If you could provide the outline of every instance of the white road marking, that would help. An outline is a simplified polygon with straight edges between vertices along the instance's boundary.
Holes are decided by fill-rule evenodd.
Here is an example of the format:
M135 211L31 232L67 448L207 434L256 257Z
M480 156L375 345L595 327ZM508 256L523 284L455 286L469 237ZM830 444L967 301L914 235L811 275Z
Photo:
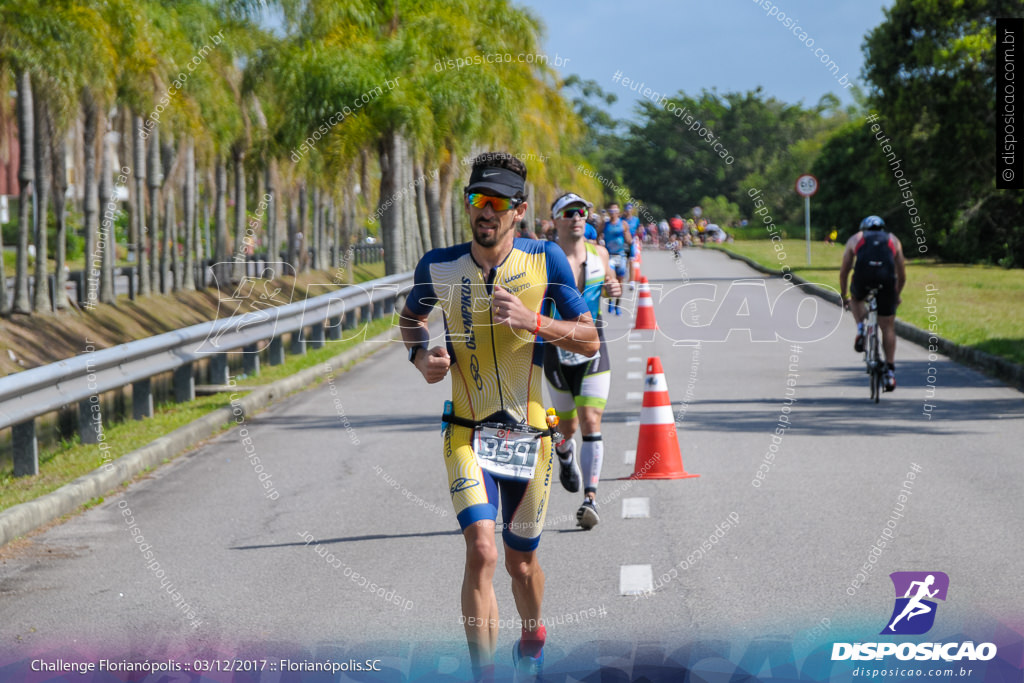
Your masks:
M637 498L624 498L622 501L622 519L645 518L650 518L650 499L646 497L639 497Z
M627 380L632 380L643 379L645 373L639 372L627 372Z
M636 449L632 450L626 450L624 453L624 464L631 465L635 463L636 457Z
M643 398L643 392L626 392L626 401L641 401Z
M620 578L619 591L620 595L634 595L652 592L653 588L652 565L646 564L644 565L624 565L620 566Z

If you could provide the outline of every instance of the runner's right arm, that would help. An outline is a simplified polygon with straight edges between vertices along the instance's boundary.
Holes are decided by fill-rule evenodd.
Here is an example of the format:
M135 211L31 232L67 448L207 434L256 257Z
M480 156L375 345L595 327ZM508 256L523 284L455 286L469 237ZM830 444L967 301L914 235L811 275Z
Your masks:
M849 282L849 275L853 265L854 255L854 246L860 234L860 231L848 240L845 246L839 273L840 285L840 292L844 307L848 308L848 304L849 300L847 294Z
M425 350L416 352L413 363L429 384L440 382L447 375L451 362L447 349L444 345L429 347L430 338L428 324L429 312L437 302L438 298L431 281L429 262L425 257L417 266L414 276L414 285L408 296L400 318L399 327L407 350L419 347ZM408 303L414 302L420 312L415 314Z
M895 259L895 263L897 279L896 296L896 300L897 306L901 301L901 293L905 286L907 280L906 276L905 259L902 248L902 244L897 237L892 236L896 246Z
M427 382L431 384L439 382L444 379L448 372L451 362L448 352L444 345L428 346L430 339L428 325L428 315L415 315L406 305L402 312L399 325L403 340L407 349L411 350L415 347L421 347L425 350L416 353L414 364Z
M601 246L597 246L597 250L604 266L606 277L605 276L604 295L607 298L615 298L621 296L622 290L622 286L617 277L614 271L610 266L610 257L606 248Z

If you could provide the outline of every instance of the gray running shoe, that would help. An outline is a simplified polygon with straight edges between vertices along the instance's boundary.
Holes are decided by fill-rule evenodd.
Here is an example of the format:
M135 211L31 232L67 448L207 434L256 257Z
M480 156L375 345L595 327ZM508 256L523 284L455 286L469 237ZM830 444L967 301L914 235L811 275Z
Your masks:
M575 493L579 491L582 483L582 475L578 460L576 453L576 443L571 438L568 442L570 446L569 454L570 459L568 463L562 462L562 455L556 451L556 457L558 458L560 467L560 481L564 489L571 493Z
M589 530L599 523L599 516L597 511L595 502L588 498L586 498L580 507L577 512L577 525L581 527L585 530Z

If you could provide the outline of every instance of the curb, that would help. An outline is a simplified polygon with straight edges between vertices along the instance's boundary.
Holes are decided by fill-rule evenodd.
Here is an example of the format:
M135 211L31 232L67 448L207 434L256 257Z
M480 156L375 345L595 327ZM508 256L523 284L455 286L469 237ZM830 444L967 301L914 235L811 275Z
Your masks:
M245 416L250 416L295 391L309 387L316 378L331 371L337 372L342 367L384 348L383 343L399 338L400 333L397 327L363 342L322 363L267 385L253 388L248 393L227 406L216 410L74 480L52 492L0 512L0 548L11 541L78 509L82 504L115 490L125 481L129 481L142 472L178 455L220 431L226 423L233 422L239 405Z
M944 354L952 360L980 371L1020 391L1024 391L1024 366L972 347L961 345L898 319L894 323L897 335L930 351ZM790 273L793 282L804 286L812 293L836 305L842 305L841 299L837 292L809 282L794 274ZM776 277L781 277L784 273L769 269L745 256L723 249L717 250L733 259L742 261L759 272Z

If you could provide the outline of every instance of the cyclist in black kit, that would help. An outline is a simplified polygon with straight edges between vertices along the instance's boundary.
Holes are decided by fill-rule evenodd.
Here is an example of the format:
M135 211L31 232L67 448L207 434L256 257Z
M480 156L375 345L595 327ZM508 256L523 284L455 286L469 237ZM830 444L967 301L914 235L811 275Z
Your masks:
M864 351L864 329L863 322L867 314L866 298L871 289L877 288L876 297L878 320L887 367L884 377L885 391L895 390L895 316L896 308L901 301L900 295L906 283L905 261L900 240L887 231L883 218L872 215L864 219L860 225L860 230L846 242L840 270L840 292L846 307L851 310L857 323L857 333L854 348L859 353ZM851 297L847 299L847 284L851 267L854 271L850 289Z

